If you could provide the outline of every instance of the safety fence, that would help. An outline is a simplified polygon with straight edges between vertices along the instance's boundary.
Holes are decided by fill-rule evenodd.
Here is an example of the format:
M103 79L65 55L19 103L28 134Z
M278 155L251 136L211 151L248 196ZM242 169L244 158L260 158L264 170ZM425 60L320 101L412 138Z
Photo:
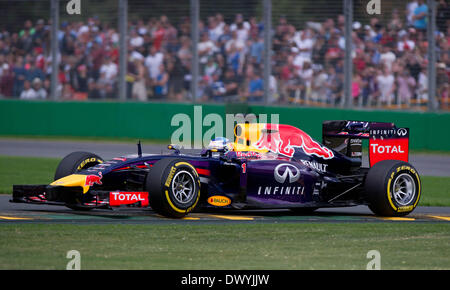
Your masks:
M254 104L426 111L449 110L449 93L450 58L449 41L450 7L446 1L426 0L402 0L396 1L370 0L218 0L214 1L202 0L35 0L0 0L0 98L68 100L102 100L210 103L247 103Z

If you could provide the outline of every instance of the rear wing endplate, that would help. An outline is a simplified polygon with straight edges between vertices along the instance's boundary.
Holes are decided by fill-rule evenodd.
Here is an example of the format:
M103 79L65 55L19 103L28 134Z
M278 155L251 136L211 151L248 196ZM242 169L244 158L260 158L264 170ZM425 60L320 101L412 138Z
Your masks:
M336 121L327 121L323 122L323 144L352 158L362 157L362 139L369 139L369 162L371 166L383 160L399 160L408 162L409 156L409 128L397 128L394 123L380 122L354 121L342 120Z

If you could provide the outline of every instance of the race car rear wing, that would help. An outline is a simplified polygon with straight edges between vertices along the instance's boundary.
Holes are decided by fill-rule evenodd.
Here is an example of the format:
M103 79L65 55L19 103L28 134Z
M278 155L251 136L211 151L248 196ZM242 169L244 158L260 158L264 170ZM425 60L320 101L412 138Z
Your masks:
M380 161L389 159L394 160L400 160L408 162L409 140L409 128L397 128L394 123L380 122L352 121L346 120L339 120L335 121L324 121L322 130L323 144L334 150L339 152L349 157L356 158L362 158L362 139L369 139L369 162L371 166Z

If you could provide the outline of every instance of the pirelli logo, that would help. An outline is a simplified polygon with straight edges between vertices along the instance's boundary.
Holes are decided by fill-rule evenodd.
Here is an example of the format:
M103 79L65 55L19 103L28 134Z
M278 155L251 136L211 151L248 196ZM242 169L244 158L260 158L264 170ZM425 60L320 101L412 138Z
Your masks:
M165 185L167 187L169 187L175 173L176 169L175 167L171 167L170 172L166 180Z

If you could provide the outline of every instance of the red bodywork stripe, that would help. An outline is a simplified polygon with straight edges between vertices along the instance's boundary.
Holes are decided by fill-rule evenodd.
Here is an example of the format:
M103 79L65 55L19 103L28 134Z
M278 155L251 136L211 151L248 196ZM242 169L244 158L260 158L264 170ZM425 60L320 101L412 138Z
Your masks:
M112 170L114 171L118 171L130 169L132 168L128 166L126 167L119 168L117 169ZM147 168L147 166L145 165L140 165L136 166L136 168ZM150 168L151 167L154 165L150 164Z
M207 169L197 168L196 169L199 175L204 175L209 176L210 174L210 170Z

